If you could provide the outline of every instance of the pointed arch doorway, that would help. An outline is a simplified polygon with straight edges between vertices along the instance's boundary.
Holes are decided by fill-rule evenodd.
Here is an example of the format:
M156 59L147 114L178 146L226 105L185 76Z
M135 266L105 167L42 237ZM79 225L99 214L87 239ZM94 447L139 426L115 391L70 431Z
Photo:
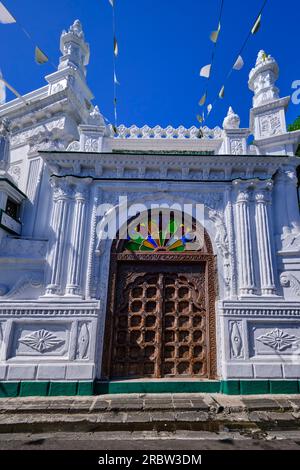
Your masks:
M112 243L110 274L102 365L102 380L123 380L147 378L187 378L216 379L216 342L215 311L216 289L215 260L210 239L206 231L202 228L200 236L195 230L194 226L187 229L184 225L174 221L174 214L170 212L167 227L160 212L154 216L148 213L131 222L128 226L127 239L117 239Z

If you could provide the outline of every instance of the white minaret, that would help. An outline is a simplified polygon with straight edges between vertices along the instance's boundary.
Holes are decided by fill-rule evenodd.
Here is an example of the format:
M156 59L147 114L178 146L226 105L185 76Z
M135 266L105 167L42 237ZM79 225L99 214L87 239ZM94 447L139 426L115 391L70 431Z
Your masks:
M249 77L249 89L254 92L253 103L253 107L250 113L250 126L255 139L254 143L257 147L260 154L294 155L296 151L300 137L300 132L287 132L286 119L286 111L291 97L279 98L279 90L276 86L276 82L279 76L279 68L277 63L273 57L261 50L258 55L255 66L251 71Z

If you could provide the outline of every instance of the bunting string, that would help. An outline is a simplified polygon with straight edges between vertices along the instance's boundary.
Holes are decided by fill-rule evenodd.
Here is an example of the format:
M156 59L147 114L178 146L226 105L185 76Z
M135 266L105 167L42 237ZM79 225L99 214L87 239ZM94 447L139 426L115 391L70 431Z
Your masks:
M37 46L32 36L28 31L8 10L2 2L0 2L0 23L5 24L17 24L28 39L34 46L35 58L36 63L41 65L47 63L49 60L48 56L43 52L41 48ZM56 69L55 64L50 60L51 65Z
M199 106L203 106L206 102L208 97L208 89L210 78L211 78L214 64L217 45L219 36L221 29L222 20L224 5L224 0L221 0L221 2L218 21L218 25L217 30L213 31L210 36L210 40L214 43L213 44L211 59L210 64L203 67L200 71L200 76L208 79L207 82L205 91L202 97L199 102ZM203 111L202 116L198 115L197 118L200 123L204 122L204 113ZM211 112L210 106L208 106L208 112Z
M41 48L37 46L34 40L28 31L24 27L6 7L1 1L0 3L0 24L8 25L11 24L17 24L22 31L28 39L34 46L34 50L35 60L37 64L41 65L49 62L48 56L43 52ZM15 88L8 83L1 73L0 76L0 80L2 87L5 87L11 91L15 96L21 100L27 105L30 104L26 102L26 101ZM51 65L56 69L55 64L50 60ZM2 93L4 97L4 92L2 92Z
M117 60L119 53L119 49L117 37L116 32L116 10L115 12L116 4L116 0L108 0L112 8L113 35L113 91L114 95L113 99L114 115L114 124L113 128L115 133L117 133L118 115L118 107L117 92L117 88L120 84L117 77Z
M244 65L243 53L251 37L257 33L260 29L261 25L262 15L267 4L268 0L264 0L263 4L259 12L246 37L237 55L234 63L231 67L228 73L218 94L212 102L210 111L208 111L206 118L207 118L219 99L223 99L225 96L226 85L228 82L231 76L234 71L238 71L242 69Z

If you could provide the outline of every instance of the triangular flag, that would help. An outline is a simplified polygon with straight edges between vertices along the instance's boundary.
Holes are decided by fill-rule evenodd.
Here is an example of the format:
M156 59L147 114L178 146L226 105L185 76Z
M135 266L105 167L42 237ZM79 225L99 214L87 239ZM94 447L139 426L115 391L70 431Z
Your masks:
M234 70L238 70L238 71L242 69L244 65L244 61L242 57L239 55L233 67Z
M207 78L211 77L210 76L211 68L211 64L204 66L200 71L200 76Z
M114 53L115 57L117 57L119 52L118 43L116 37L114 37Z
M196 116L199 123L202 124L203 120L203 117L202 116L198 114L197 116Z
M222 87L219 93L219 98L222 99L224 98L225 92L225 86L222 86Z
M35 59L36 63L40 64L44 64L48 62L49 59L48 58L38 46L36 46L35 51Z
M4 3L0 2L0 23L5 24L11 24L16 23L16 21L15 19L6 8L3 4Z
M114 6L114 0L109 0L109 4L110 3L113 8Z
M2 79L2 73L0 69L0 105L6 103L6 89L5 84Z
M210 36L210 38L213 43L217 43L220 31L221 31L221 25L219 22L218 28L217 30L212 32Z
M261 21L262 15L260 14L255 23L251 31L251 32L253 35L257 33L259 30L261 25Z
M117 78L116 73L115 71L114 73L114 82L116 85L120 85L120 84Z
M199 102L199 106L203 106L205 104L207 95L206 92L202 97Z
M209 115L213 108L212 104L210 104L207 106L207 110L208 114Z

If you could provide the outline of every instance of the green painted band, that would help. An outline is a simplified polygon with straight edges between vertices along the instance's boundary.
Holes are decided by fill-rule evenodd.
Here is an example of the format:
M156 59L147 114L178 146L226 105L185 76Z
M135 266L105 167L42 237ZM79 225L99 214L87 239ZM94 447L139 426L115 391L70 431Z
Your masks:
M55 381L41 382L37 381L33 382L22 381L18 382L0 382L0 398L35 396L86 396L112 394L151 393L219 393L230 395L248 395L271 394L300 394L300 380L225 380L223 381L185 381L171 382L165 381L143 382L102 382L98 381L92 382L53 382Z

